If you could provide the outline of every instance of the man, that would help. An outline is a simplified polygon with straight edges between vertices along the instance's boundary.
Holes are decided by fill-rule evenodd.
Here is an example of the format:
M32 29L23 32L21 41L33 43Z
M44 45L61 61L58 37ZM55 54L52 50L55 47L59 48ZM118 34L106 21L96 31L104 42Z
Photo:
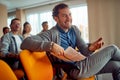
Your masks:
M3 35L1 38L1 42L2 40L3 36L7 33L10 31L9 27L3 27Z
M49 30L48 29L48 23L49 22L45 21L43 22L42 23L42 28L43 28L42 32Z
M24 72L21 70L22 68L19 61L19 56L20 50L21 52L20 46L23 40L23 37L20 35L19 34L21 28L21 24L20 19L16 18L12 19L10 26L11 30L11 31L7 33L3 36L1 43L1 45L0 52L1 50L0 57L0 58L7 62L15 73L15 74L19 80L23 80L24 78Z
M9 32L11 30L7 27L3 27L3 34L5 34Z
M3 36L0 38L0 44L3 38L4 35L10 31L11 30L7 27L3 27ZM0 49L1 48L1 44L0 45Z
M2 41L1 40L1 45L0 52L1 50L0 57L1 58L7 62L13 70L15 70L19 68L19 52L21 51L20 46L23 40L23 37L20 35L19 34L20 28L21 30L21 26L20 23L21 25L20 19L16 18L14 18L11 22L10 26L11 30L11 31L4 35Z
M28 38L24 40L21 46L22 49L27 49L31 51L44 51L48 52L48 56L53 65L53 67L62 68L68 75L71 79L77 79L83 77L89 77L96 74L107 73L112 73L114 78L114 80L120 80L120 51L115 45L111 45L105 48L100 50L101 51L94 52L96 50L100 48L103 44L102 38L101 38L94 42L90 44L86 44L81 37L81 34L78 28L77 27L72 25L72 18L70 10L67 4L62 3L57 5L56 5L53 10L53 17L56 22L57 22L56 26L49 30L45 32L32 37ZM83 60L74 62L69 62L63 61L52 55L53 54L60 56L64 56L65 50L65 49L69 47L70 46L75 49L77 47L80 52L87 57ZM95 53L93 54L92 54L93 52Z

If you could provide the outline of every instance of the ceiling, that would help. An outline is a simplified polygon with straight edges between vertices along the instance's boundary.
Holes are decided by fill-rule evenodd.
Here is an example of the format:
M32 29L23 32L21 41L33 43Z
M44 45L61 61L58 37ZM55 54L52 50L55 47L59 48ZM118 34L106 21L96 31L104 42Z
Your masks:
M47 4L56 3L54 2L66 1L64 0L0 0L0 4L3 4L7 6L8 13L9 12L13 11L17 8L24 9L32 7L39 6Z

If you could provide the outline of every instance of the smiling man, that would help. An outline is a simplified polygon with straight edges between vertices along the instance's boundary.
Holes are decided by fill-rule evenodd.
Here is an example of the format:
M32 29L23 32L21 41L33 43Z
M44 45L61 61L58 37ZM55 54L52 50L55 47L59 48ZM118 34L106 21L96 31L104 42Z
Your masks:
M72 80L77 79L83 77L89 77L93 75L104 73L112 73L114 78L114 80L120 80L120 51L117 46L113 45L107 46L107 47L102 49L99 51L95 52L95 54L92 54L94 51L102 47L103 43L102 38L100 38L94 42L88 45L89 44L85 43L81 37L81 33L77 27L73 25L72 24L72 19L71 12L67 4L62 3L57 5L53 8L53 17L57 24L54 27L47 31L32 37L26 38L23 42L21 46L22 49L27 49L31 51L46 51L48 56L50 60L53 65L53 67L58 68L55 70L60 71L57 69L63 69L68 75ZM83 60L73 62L68 61L64 61L52 55L53 54L60 56L64 56L65 50L70 46L75 49L77 46L77 48L86 58ZM59 78L59 74L58 72L58 76Z
M1 42L1 48L0 49L1 53L1 57L3 57L8 64L9 64L12 69L18 69L19 65L19 52L21 51L20 46L23 40L22 36L18 34L20 33L19 32L21 28L21 24L20 19L16 18L14 18L11 22L10 26L11 30L11 31L5 34Z

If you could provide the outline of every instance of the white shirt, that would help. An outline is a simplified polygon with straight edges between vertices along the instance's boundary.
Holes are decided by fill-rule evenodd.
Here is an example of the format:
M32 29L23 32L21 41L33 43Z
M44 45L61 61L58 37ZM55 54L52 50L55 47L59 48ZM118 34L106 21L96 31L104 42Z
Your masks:
M22 42L19 36L17 35L13 35L15 39L17 46L18 52L20 52L21 51L20 46Z

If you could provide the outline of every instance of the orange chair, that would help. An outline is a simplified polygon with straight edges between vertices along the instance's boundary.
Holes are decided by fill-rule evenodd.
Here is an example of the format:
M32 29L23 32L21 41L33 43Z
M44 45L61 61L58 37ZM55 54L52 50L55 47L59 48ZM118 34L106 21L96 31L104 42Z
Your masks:
M1 60L0 61L0 80L17 80L17 77L16 76L10 67L5 61Z
M53 78L53 70L51 62L50 63L48 56L47 58L46 52L31 52L27 50L23 50L20 54L20 59L23 66L25 72L28 79L29 80L52 80Z
M28 80L52 80L53 78L53 70L52 65L49 60L49 59L46 54L45 52L31 52L27 50L23 50L20 54L20 59L24 69L27 76ZM87 78L77 79L80 80L95 80L95 76L91 76L93 77ZM67 76L67 75L65 72L64 75L62 79L62 80L66 80Z

